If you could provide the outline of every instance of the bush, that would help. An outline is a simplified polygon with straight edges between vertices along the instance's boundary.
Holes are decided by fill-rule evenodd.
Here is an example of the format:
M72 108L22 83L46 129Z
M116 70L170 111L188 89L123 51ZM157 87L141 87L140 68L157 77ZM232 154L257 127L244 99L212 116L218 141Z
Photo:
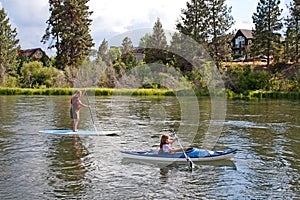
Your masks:
M37 88L45 86L46 87L52 87L56 86L56 80L60 73L59 70L53 67L44 67L42 63L41 62L33 61L35 62L23 63L21 70L21 80L20 82L21 86L28 88Z

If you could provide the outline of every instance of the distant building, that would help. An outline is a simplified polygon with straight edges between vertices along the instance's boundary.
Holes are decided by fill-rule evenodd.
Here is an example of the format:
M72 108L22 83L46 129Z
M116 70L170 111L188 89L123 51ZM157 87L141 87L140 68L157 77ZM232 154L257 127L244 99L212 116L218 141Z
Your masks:
M247 50L248 48L251 44L253 39L252 30L243 29L239 29L231 41L232 45L232 50L233 54L247 55Z
M50 59L44 51L40 48L34 48L32 49L20 50L18 54L19 58L23 61L21 62L26 62L37 61L42 62L44 66L48 66L50 61Z

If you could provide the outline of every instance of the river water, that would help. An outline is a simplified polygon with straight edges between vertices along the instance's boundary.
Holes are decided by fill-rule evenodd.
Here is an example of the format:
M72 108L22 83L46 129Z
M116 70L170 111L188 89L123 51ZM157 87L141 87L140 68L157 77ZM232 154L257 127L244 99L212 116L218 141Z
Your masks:
M196 103L191 101L190 104L199 108L200 117L197 124L189 124L187 128L179 129L183 122L180 105L175 97L95 97L90 99L91 110L81 109L79 129L93 129L93 120L99 130L117 130L121 132L117 135L107 136L69 136L42 134L38 130L70 128L72 123L69 117L69 96L0 96L0 199L162 199L300 199L300 112L299 101L285 100L261 100L257 101L227 100L226 105L226 116L223 121L211 121L211 103L209 99L201 99ZM184 147L190 145L201 147L208 127L215 123L223 126L213 149L237 148L239 150L232 160L207 163L197 163L198 168L190 172L185 164L166 166L128 161L122 158L120 151L132 149L145 150L158 148L160 135L171 127L179 131L180 140ZM81 99L86 103L87 99Z

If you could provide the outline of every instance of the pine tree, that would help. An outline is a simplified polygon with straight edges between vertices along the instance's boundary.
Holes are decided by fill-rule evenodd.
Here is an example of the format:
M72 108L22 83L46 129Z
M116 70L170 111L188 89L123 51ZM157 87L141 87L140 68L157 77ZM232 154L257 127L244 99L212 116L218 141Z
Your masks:
M167 45L167 43L165 33L162 27L162 25L160 19L161 18L157 18L157 20L154 25L153 30L153 32L150 38L150 45L149 47L160 49L165 49Z
M145 56L145 61L148 63L159 62L166 63L166 54L167 42L164 30L163 31L162 25L159 18L157 18L157 20L154 25L152 34L150 36L148 41L146 41L146 45Z
M208 19L208 22L209 26L207 32L209 38L211 38L211 41L209 41L209 52L212 58L213 58L219 68L221 60L225 58L231 51L229 47L229 43L230 39L228 37L228 32L232 26L234 22L233 17L230 15L231 11L231 7L228 8L225 3L225 0L208 0L207 3L208 9L210 12Z
M194 40L200 44L204 45L207 41L208 36L207 31L209 25L207 22L209 14L210 14L208 8L206 4L206 0L191 0L191 2L187 2L186 5L187 8L181 10L182 14L176 25L177 30L181 33L192 38Z
M127 70L131 69L137 65L137 60L134 54L134 48L131 39L129 37L125 37L123 40L122 45L122 62L125 63L126 67L126 71Z
M0 9L0 60L0 85L2 85L7 82L7 78L16 76L17 65L18 63L17 56L18 58L18 51L20 50L19 41L16 37L17 35L16 29L12 29L12 28L9 22L9 19L4 9L2 9L4 8Z
M286 34L286 55L287 59L292 61L299 62L300 58L299 50L300 44L300 2L298 6L297 6L296 2L291 2L289 6L288 7L290 12L290 16L286 18L285 22L287 27Z
M191 0L191 3L187 2L187 9L183 9L181 19L176 26L181 33L190 37L203 46L209 53L219 67L219 61L227 55L229 50L228 46L228 42L225 37L227 33L233 24L234 23L233 18L230 14L231 12L231 8L228 8L225 3L225 0Z
M110 64L109 54L108 45L108 41L104 39L103 40L98 49L97 53L96 62L100 64L101 63L103 62L108 65Z
M253 44L252 53L255 55L263 54L267 56L267 67L270 63L270 59L271 55L275 55L279 50L280 46L280 36L278 33L282 27L281 17L282 9L279 8L280 0L260 0L257 7L257 12L253 14L252 18L255 26L255 30L253 30Z
M197 45L199 46L192 38L181 33L179 33L175 32L172 36L172 41L171 39L169 50L169 59L173 60L168 64L170 64L177 68L182 72L185 74L189 73L192 69L191 66L193 64L189 63L193 60L193 57L197 54L195 46Z
M125 54L129 52L132 52L134 48L131 40L129 37L125 37L122 42L122 48L123 46L122 50L122 54Z
M139 47L144 48L145 48L150 45L147 43L150 43L151 34L150 33L146 33L140 40L139 45Z
M50 7L50 11L51 15L47 22L48 26L42 39L42 42L46 43L49 40L51 40L49 48L56 48L57 52L56 61L57 59L56 67L64 70L68 65L76 74L76 68L78 68L91 52L91 47L94 45L91 37L90 32L89 26L91 25L91 20L89 18L92 12L88 11L89 7L86 5L90 0L67 0L63 1L59 0L49 0Z

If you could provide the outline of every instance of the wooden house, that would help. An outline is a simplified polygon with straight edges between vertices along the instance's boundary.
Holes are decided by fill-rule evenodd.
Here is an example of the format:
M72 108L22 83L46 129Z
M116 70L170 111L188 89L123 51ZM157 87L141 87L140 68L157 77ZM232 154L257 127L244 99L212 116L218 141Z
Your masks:
M248 53L246 52L250 49L247 48L251 45L253 39L252 30L243 29L239 29L231 41L232 45L232 49L233 55L240 54L238 55L243 55L247 56Z
M50 61L50 59L44 51L40 48L34 48L32 49L20 50L18 56L19 54L19 58L24 62L38 61L43 63L45 65L43 66L48 66Z

